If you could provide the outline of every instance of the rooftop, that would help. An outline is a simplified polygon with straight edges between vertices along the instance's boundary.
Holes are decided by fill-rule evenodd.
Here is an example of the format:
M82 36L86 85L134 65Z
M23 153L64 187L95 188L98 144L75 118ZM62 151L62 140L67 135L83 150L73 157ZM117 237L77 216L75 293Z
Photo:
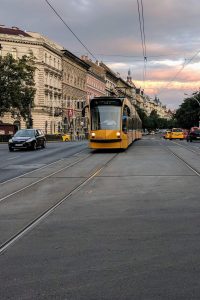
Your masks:
M3 26L5 25L0 25L0 34L14 35L17 36L32 37L24 31L22 30L17 27L7 28Z

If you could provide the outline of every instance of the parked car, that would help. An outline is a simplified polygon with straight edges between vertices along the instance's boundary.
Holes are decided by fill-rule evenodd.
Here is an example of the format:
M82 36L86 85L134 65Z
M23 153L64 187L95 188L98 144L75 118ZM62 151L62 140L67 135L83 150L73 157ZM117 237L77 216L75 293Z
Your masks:
M196 129L192 128L188 134L187 138L187 142L191 142L195 140L199 140L200 142L200 128L196 127L194 128Z
M62 141L66 142L71 141L71 135L67 133L60 133L59 135L61 136L62 140Z
M46 139L44 134L42 130L38 129L22 129L18 131L17 131L14 136L10 139L8 143L9 151L14 151L14 149L30 149L35 150L39 147L45 148L46 146Z

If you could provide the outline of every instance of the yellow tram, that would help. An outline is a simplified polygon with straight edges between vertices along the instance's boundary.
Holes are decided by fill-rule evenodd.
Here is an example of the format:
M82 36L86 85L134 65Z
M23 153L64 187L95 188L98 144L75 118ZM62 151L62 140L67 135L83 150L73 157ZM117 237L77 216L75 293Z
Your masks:
M89 147L92 149L126 149L133 141L141 138L142 134L142 123L138 115L134 106L130 102L127 98L108 97L104 96L105 97L97 97L90 100L89 107L89 124L90 128L89 133Z

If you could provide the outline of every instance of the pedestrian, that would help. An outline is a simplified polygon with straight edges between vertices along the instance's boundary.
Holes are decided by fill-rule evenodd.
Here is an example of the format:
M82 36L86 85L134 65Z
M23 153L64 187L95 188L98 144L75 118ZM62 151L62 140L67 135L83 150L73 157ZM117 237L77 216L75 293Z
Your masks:
M78 129L76 133L77 135L77 140L79 140L79 133Z

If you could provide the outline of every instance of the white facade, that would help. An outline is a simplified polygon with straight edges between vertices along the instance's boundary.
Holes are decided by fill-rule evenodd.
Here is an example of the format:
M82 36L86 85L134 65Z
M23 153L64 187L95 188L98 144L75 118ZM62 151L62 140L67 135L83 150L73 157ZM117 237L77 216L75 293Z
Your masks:
M8 53L12 54L14 58L19 58L23 56L32 54L36 59L35 84L36 92L34 102L34 108L32 109L33 127L42 129L47 133L56 133L62 125L62 118L61 114L62 110L62 52L61 54L62 47L56 44L45 37L37 33L29 32L22 34L14 34L18 32L18 28L13 28L9 34L1 32L5 30L0 30L0 43L2 48L0 53L3 57ZM12 118L8 113L1 120L7 123L14 123L16 120ZM23 120L19 120L20 122L21 128L25 128L26 124Z

